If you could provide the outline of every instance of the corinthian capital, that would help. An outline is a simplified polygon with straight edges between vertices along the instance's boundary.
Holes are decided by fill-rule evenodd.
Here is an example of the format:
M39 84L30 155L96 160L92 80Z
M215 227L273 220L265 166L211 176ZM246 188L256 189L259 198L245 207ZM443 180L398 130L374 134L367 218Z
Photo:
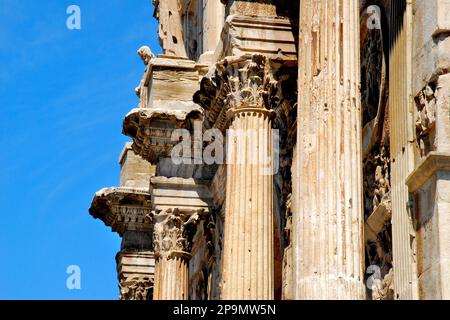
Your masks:
M230 110L235 110L241 108L255 107L267 110L274 110L280 105L283 98L283 82L289 78L287 71L289 68L286 61L283 57L269 57L259 54L244 54L246 55L228 57L218 62L201 81L201 88L194 96L194 102L198 103L205 109L207 122L211 126L215 126L221 129L226 125L226 113Z
M190 255L192 244L192 240L196 232L196 228L202 218L202 211L200 210L193 212L182 212L177 209L170 209L154 214L155 224L154 237L155 255L169 258L174 255L178 254L188 256Z

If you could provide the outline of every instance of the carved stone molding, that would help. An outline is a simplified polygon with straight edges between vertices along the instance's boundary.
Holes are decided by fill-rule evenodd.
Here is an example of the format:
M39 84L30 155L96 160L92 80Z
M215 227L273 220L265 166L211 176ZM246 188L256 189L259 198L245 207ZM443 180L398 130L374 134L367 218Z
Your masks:
M427 156L417 167L410 175L407 179L406 183L409 189L409 193L415 193L434 175L440 170L445 171L450 171L450 153L439 152L431 151Z
M167 299L184 300L189 298L189 265L192 257L198 257L193 247L193 241L195 236L197 236L195 243L198 247L199 242L204 242L203 236L199 239L199 230L202 230L200 222L206 220L206 215L203 210L196 210L191 212L181 211L177 209L169 209L155 213L155 230L154 234L155 254L157 259L156 270L156 274L155 299Z
M196 227L202 219L204 215L202 210L197 211L190 213L182 212L177 209L169 210L171 209L154 214L155 223L154 236L155 253L157 257L164 257L168 259L175 257L183 257L189 259L192 246L192 240L196 232Z
M106 188L96 192L89 211L94 218L101 219L107 226L111 227L113 232L117 232L121 237L127 231L152 231L151 204L151 197L148 189L136 188L119 187L117 188Z
M286 0L255 0L251 1L247 0L221 0L221 2L227 6L227 12L229 16L240 15L245 15L249 17L254 18L269 17L280 18L284 16L289 16L288 11L292 11L298 9L292 1ZM286 10L288 8L291 10Z
M209 212L209 208L212 203L212 197L208 180L203 180L191 178L170 177L159 176L150 178L150 186L152 197L153 209L157 212L161 212L173 210L175 208L182 213L189 214L193 212L200 211Z
M176 101L191 102L193 93L198 89L198 65L193 61L181 58L164 56L153 57L147 46L143 46L138 50L138 54L146 65L145 70L142 76L139 84L135 91L140 99L139 108L157 108L164 109L171 106L163 105Z
M171 106L163 106L160 108L136 108L130 111L124 119L122 132L133 139L133 143L132 148L134 152L153 164L157 162L160 157L169 157L172 149L179 141L177 140L172 140L172 134L174 130L184 128L188 129L193 127L191 121L197 120L201 120L202 114L201 108L193 103L178 101Z
M149 251L137 251L121 250L116 256L117 270L119 282L120 296L120 300L152 300L155 268L155 260L153 252Z
M147 65L143 76L136 92L140 98L139 106L131 110L125 117L122 127L122 133L133 139L132 149L137 154L154 165L159 158L169 156L172 148L179 140L172 141L171 137L174 129L191 129L194 121L203 119L203 109L192 101L192 96L198 88L199 77L195 62L182 58L162 56L154 58L148 47L143 46L138 53Z
M229 119L229 111L236 111L242 108L259 108L262 110L274 110L281 104L283 92L283 83L290 77L284 71L288 68L296 65L291 61L287 60L282 57L274 58L269 58L260 54L243 54L245 55L228 57L216 63L202 80L200 90L194 94L194 101L202 106L205 110L205 127L216 127L224 131Z
M247 15L242 11L231 15L226 19L222 35L223 45L222 56L241 56L249 53L254 54L262 54L269 57L275 57L280 55L287 59L296 60L298 52L295 37L296 32L294 30L295 26L289 18L275 17L268 15L258 15L254 13Z

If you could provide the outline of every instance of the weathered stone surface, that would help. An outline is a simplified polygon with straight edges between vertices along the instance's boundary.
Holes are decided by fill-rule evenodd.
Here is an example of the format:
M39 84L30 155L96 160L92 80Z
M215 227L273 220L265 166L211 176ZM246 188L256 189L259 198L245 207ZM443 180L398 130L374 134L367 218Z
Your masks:
M364 221L362 191L362 141L361 104L359 88L360 78L359 45L353 40L358 37L359 15L358 1L329 2L330 1L301 1L300 32L298 124L297 133L297 176L292 179L297 185L295 197L297 201L297 211L293 212L293 241L295 261L295 299L365 299L363 241L363 225Z
M89 211L92 216L101 220L115 232L122 236L121 250L116 257L120 294L120 299L125 300L151 300L153 295L154 269L155 262L153 256L153 220L151 212L151 200L148 188L134 188L124 187L103 189L96 193Z
M89 213L95 218L100 219L108 226L112 228L112 231L117 232L121 235L126 231L132 230L141 231L150 231L152 227L151 219L150 215L151 211L151 197L147 187L140 189L134 188L121 187L117 188L106 188L99 191L95 194Z
M172 138L175 129L189 128L193 128L193 121L202 119L202 109L197 105L187 102L177 101L169 105L166 105L161 108L136 108L131 110L126 116L123 123L123 133L132 138L133 140L132 148L134 152L152 164L156 164L160 158L170 156L172 148L179 143L178 136Z
M118 277L119 281L120 297L121 300L152 300L153 296L154 274L155 259L152 251L136 251L122 250L116 255Z
M124 187L139 188L148 188L149 177L155 175L155 167L138 155L132 150L132 143L128 142L125 146L119 158L119 163L121 167L120 182L120 186Z
M450 131L449 20L450 0L413 1L367 0L336 1L314 0L153 0L159 24L158 34L164 53L156 58L149 47L143 45L137 52L145 67L136 92L140 103L125 116L122 132L134 140L125 146L119 161L121 166L120 187L104 189L96 193L89 211L122 237L121 250L116 258L121 299L364 299L380 300L401 299L449 299L450 224L449 173ZM225 163L206 164L202 162L207 143L202 136L209 128L224 134L214 142L224 147ZM180 137L171 137L177 128L190 135L186 142L191 153L176 154ZM235 130L255 130L258 135L225 135Z
M213 178L217 169L216 166L211 166L203 164L194 164L191 158L188 164L183 163L177 164L170 158L161 158L157 164L156 175L165 177L169 178L176 177L183 178L187 179L192 178L196 180L209 180Z
M443 153L431 152L410 176L407 182L410 192L415 196L416 212L417 248L418 260L419 297L422 299L450 299L450 291L445 284L450 278L450 244L449 231L450 221L449 217L450 207L450 153Z
M205 212L209 211L212 197L208 188L204 181L199 181L192 178L187 179L176 177L170 178L159 176L161 177L152 177L150 181L150 189L152 200L153 210L162 211L172 208L176 208L180 211L204 210Z
M432 81L440 74L447 73L450 68L450 57L448 53L450 49L450 21L448 18L450 11L450 0L431 0L429 1L415 1L413 4L414 15L413 32L414 32L412 54L413 54L414 76L412 79L412 92L415 97L422 88Z
M178 143L178 137L172 138L173 130L183 128L188 129L192 128L194 120L202 120L203 112L202 108L192 102L192 96L198 88L199 75L194 62L189 60L172 57L163 57L153 58L146 49L141 48L140 52L148 62L142 79L136 91L140 99L139 107L133 109L126 115L123 123L122 132L133 139L132 149L137 154L152 164L156 164L161 157L168 157L173 146Z
M203 209L188 211L181 211L177 208L159 211L154 215L155 223L155 231L154 236L156 260L155 286L154 297L155 300L185 300L189 299L189 269L188 264L191 257L192 241L194 236L197 232L197 227L201 220L205 218L205 213Z
M208 59L204 57L207 55L213 56L215 50L219 43L225 19L225 7L220 1L214 0L203 0L204 10L196 13L203 16L203 24L202 28L203 38L203 59ZM199 60L203 60L200 57ZM210 62L213 63L212 59Z
M197 60L200 56L211 53L216 47L220 37L224 20L225 6L218 1L214 0L154 0L155 10L154 16L159 20L159 40L166 56L187 57L193 60Z
M155 7L155 11L154 15L159 21L159 31L158 33L161 46L164 50L165 54L180 57L187 57L183 34L183 21L181 7L181 0L166 0L162 1L158 0L152 0Z
M146 67L143 75L138 87L135 90L140 100L139 108L151 108L154 106L158 107L161 104L170 104L176 101L182 101L187 102L192 101L192 95L198 87L198 78L197 67L194 61L181 58L165 56L154 57L145 47L139 49L138 54L144 61Z
M212 67L207 75L202 79L200 89L194 96L194 102L200 104L204 109L205 116L204 125L207 128L215 127L221 130L225 130L228 125L227 113L229 109L235 108L239 106L251 106L260 105L269 110L275 110L283 103L283 89L290 78L290 68L296 67L295 61L285 57L280 57L270 58L260 54L244 54L246 55L228 57L218 62ZM295 94L295 88L289 88L294 90Z
M225 23L223 37L223 45L221 55L222 57L233 56L237 56L249 53L256 53L263 54L267 56L284 56L295 59L297 55L297 51L292 22L287 18L270 18L270 16L260 15L262 16L247 16L239 14L229 16Z

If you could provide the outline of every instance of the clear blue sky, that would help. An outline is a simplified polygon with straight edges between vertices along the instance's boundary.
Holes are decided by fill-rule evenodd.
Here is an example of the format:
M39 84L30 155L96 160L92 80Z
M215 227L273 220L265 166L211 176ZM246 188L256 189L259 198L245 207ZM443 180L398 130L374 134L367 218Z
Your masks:
M124 115L139 103L134 91L145 68L135 51L143 44L149 45L156 54L160 53L157 37L157 21L152 17L153 7L150 0L44 0L0 0L0 147L0 216L0 299L117 299L118 294L115 264L115 255L120 247L120 238L99 220L95 220L87 213L94 193L101 188L119 185L118 157L127 138L121 134L121 126ZM81 290L67 290L66 285L66 268L70 265L79 265L81 269ZM81 30L66 29L67 7L74 4L81 8Z

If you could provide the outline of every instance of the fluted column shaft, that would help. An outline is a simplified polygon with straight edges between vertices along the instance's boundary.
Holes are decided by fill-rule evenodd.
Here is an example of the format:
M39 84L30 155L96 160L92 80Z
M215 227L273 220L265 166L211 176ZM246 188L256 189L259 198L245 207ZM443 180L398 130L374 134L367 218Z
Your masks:
M189 294L189 279L188 275L190 254L183 252L173 252L167 256L159 256L156 261L155 278L154 293L153 300L188 300Z
M270 113L262 107L249 107L228 111L232 118L227 140L227 183L226 188L223 267L223 299L273 299L274 295L273 200L272 145L272 134Z
M297 149L297 172L294 178L297 208L293 214L293 241L295 260L296 284L295 295L296 299L365 299L365 290L363 282L364 264L362 188L361 131L361 114L359 86L360 77L359 48L359 1L355 0L302 0L300 16L298 132Z
M411 82L413 70L411 52L413 38L411 21L413 16L412 9L412 3L405 1L391 1L390 16L391 23L390 34L390 45L389 100L390 144L391 165L390 169L392 208L392 250L393 258L395 298L408 300L417 299L419 294L417 279L417 266L414 258L415 252L411 236L415 234L413 222L410 217L414 214L407 204L409 200L409 194L406 181L414 169L414 156L415 122L411 111L412 93Z

